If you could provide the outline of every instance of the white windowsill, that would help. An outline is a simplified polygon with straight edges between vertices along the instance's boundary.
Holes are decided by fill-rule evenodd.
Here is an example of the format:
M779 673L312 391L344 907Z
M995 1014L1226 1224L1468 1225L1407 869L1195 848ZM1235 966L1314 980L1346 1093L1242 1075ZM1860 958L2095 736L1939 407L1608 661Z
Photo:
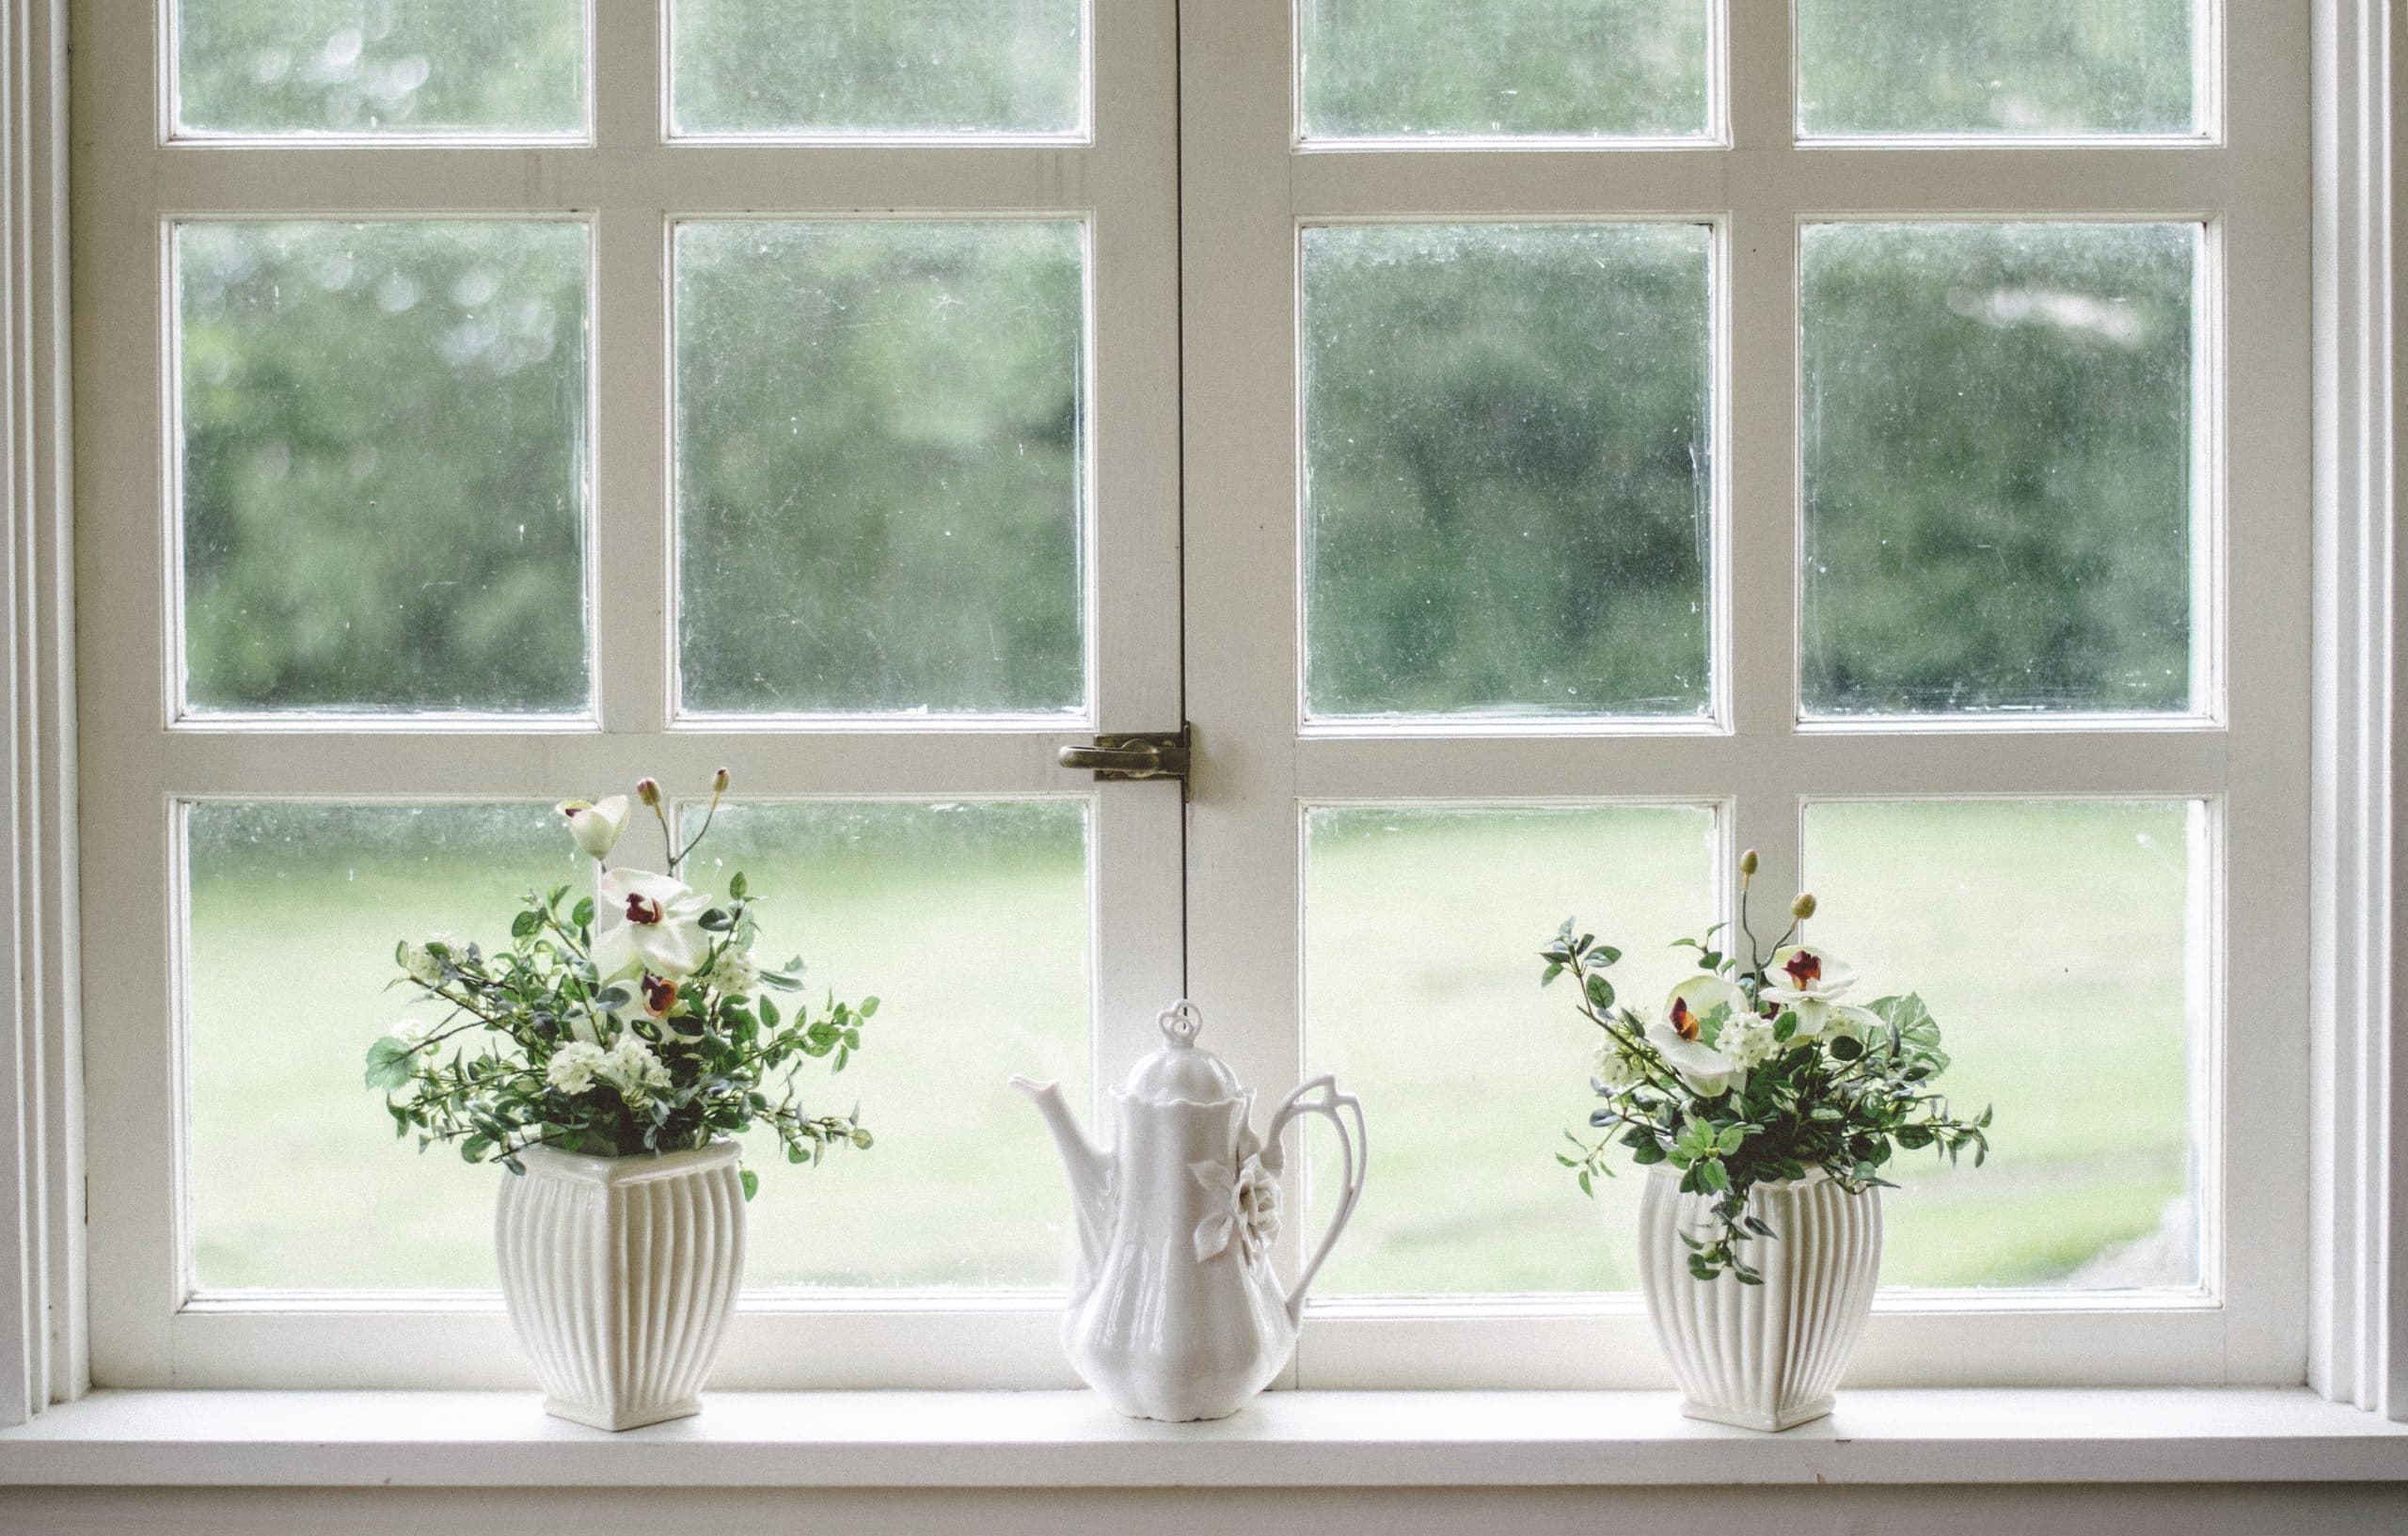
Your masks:
M613 1435L543 1417L532 1393L103 1391L0 1434L0 1484L203 1486L816 1486L820 1487L1542 1486L1642 1484L2210 1482L2408 1480L2408 1428L2295 1389L1897 1391L1846 1392L1834 1417L1773 1437L1681 1419L1666 1392L1271 1393L1228 1421L1185 1427L1122 1420L1086 1392L715 1393L699 1417Z

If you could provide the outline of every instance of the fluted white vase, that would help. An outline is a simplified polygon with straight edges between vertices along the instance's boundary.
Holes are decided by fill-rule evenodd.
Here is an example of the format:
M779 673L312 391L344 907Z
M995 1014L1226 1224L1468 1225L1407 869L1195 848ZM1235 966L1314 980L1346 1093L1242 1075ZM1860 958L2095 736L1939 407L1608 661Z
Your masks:
M616 1158L578 1155L537 1147L519 1154L527 1172L503 1175L495 1223L505 1305L518 1338L535 1364L547 1414L614 1432L696 1414L701 1388L723 1340L742 1276L746 1222L736 1142L721 1140L690 1151Z
M1709 1282L1691 1276L1681 1230L1702 1239L1709 1232L1711 1197L1680 1193L1678 1172L1661 1164L1652 1170L1640 1200L1639 1248L1642 1288L1654 1328L1683 1394L1682 1412L1688 1417L1756 1430L1780 1431L1823 1417L1832 1409L1835 1388L1861 1336L1877 1281L1883 1231L1877 1188L1851 1195L1815 1169L1803 1179L1759 1184L1750 1192L1749 1211L1773 1228L1775 1238L1750 1237L1739 1247L1745 1264L1763 1275L1762 1285L1745 1285L1727 1273Z

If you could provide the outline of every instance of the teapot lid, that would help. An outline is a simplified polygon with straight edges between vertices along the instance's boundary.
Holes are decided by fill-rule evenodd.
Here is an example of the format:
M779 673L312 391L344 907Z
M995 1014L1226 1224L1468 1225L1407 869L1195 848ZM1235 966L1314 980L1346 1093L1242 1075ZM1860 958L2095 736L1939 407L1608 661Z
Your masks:
M1165 1037L1166 1045L1145 1058L1133 1071L1123 1094L1129 1098L1153 1102L1216 1103L1238 1098L1244 1091L1231 1069L1219 1056L1195 1045L1203 1023L1199 1008L1184 998L1157 1015L1157 1023Z

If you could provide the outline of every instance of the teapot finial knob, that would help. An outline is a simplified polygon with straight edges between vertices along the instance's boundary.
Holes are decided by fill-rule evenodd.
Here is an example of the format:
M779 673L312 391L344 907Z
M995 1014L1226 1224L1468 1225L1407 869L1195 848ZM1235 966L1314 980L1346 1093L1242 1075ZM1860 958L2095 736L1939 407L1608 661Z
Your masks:
M1191 1000L1181 999L1173 1006L1161 1011L1157 1017L1158 1026L1170 1043L1178 1047L1192 1047L1200 1033L1203 1022L1200 1010Z

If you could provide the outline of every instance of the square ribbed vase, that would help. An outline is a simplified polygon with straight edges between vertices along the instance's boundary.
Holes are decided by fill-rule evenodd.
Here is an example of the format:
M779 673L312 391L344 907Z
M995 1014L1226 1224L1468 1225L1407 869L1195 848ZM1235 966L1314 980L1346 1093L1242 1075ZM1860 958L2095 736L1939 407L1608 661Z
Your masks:
M536 1367L547 1414L613 1432L696 1414L701 1389L723 1340L742 1275L746 1245L737 1145L722 1140L691 1151L617 1158L575 1155L537 1147L520 1154L525 1175L503 1174L495 1232L505 1302L515 1333Z
M1739 1247L1742 1261L1764 1276L1762 1285L1745 1285L1727 1273L1709 1282L1692 1277L1681 1231L1703 1240L1711 1235L1711 1197L1680 1193L1678 1171L1658 1164L1644 1187L1640 1215L1640 1263L1646 1307L1683 1396L1682 1412L1688 1417L1760 1431L1780 1431L1826 1416L1869 1316L1879 1268L1883 1227L1877 1188L1851 1195L1815 1170L1804 1179L1758 1184L1750 1193L1749 1212L1774 1229L1775 1239L1749 1238Z

